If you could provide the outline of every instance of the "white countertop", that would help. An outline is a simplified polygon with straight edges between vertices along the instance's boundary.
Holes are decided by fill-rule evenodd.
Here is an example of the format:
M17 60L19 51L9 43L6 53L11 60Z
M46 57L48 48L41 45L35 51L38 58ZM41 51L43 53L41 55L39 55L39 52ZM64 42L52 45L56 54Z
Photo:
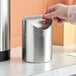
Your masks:
M0 76L31 76L29 75L36 76L68 76L74 74L76 74L76 57L68 56L69 52L75 52L75 49L67 49L62 46L53 46L53 53L51 62L47 63L37 63L39 64L33 63L27 63L22 61L22 49L21 47L13 48L11 50L11 59L10 61L0 62Z

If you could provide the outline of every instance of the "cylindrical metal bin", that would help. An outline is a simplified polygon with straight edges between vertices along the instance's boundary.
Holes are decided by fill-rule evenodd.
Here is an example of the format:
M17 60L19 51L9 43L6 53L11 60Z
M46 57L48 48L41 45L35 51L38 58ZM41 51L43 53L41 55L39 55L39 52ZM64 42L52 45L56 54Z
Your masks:
M52 31L52 25L51 27L52 22L50 19L49 23L45 24L48 26L44 29L41 28L44 23L44 19L42 19L42 16L36 16L34 17L27 17L23 18L23 23L22 21L23 25L22 23L23 27L23 30L22 28L23 32L22 40L23 44L22 46L23 50L23 60L27 62L41 63L42 62L49 62L52 58L52 35L51 37L52 33L51 35Z
M10 59L10 0L0 0L0 61L4 61Z

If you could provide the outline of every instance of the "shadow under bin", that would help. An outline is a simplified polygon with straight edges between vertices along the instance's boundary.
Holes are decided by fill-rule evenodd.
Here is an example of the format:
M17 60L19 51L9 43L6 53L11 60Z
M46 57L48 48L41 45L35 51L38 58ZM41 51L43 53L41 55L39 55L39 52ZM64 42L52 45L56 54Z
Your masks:
M49 22L47 22L45 26L46 26L43 30L42 27L44 23L44 19L42 19L42 16L33 16L31 17L24 17L22 23L22 48L23 54L22 52L23 56L22 54L23 57L23 61L28 62L35 63L39 63L50 62L52 58L52 25L51 27L52 23L52 20L49 20Z

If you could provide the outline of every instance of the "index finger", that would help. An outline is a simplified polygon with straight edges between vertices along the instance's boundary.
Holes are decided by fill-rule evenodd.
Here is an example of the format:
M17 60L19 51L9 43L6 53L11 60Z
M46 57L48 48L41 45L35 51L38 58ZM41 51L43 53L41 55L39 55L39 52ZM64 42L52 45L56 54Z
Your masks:
M55 11L56 11L57 7L58 6L54 5L48 8L48 12L46 13L51 13Z
M57 17L57 11L53 11L55 12L48 13L44 15L44 18L48 19L52 19L53 17Z

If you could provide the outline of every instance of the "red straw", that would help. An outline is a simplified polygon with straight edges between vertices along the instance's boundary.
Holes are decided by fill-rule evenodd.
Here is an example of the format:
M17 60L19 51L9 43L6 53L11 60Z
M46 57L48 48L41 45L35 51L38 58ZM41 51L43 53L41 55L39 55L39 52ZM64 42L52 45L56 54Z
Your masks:
M42 27L42 29L45 29L45 24L46 26L47 19L44 19L44 23ZM46 14L48 12L49 2L48 0L46 8Z

